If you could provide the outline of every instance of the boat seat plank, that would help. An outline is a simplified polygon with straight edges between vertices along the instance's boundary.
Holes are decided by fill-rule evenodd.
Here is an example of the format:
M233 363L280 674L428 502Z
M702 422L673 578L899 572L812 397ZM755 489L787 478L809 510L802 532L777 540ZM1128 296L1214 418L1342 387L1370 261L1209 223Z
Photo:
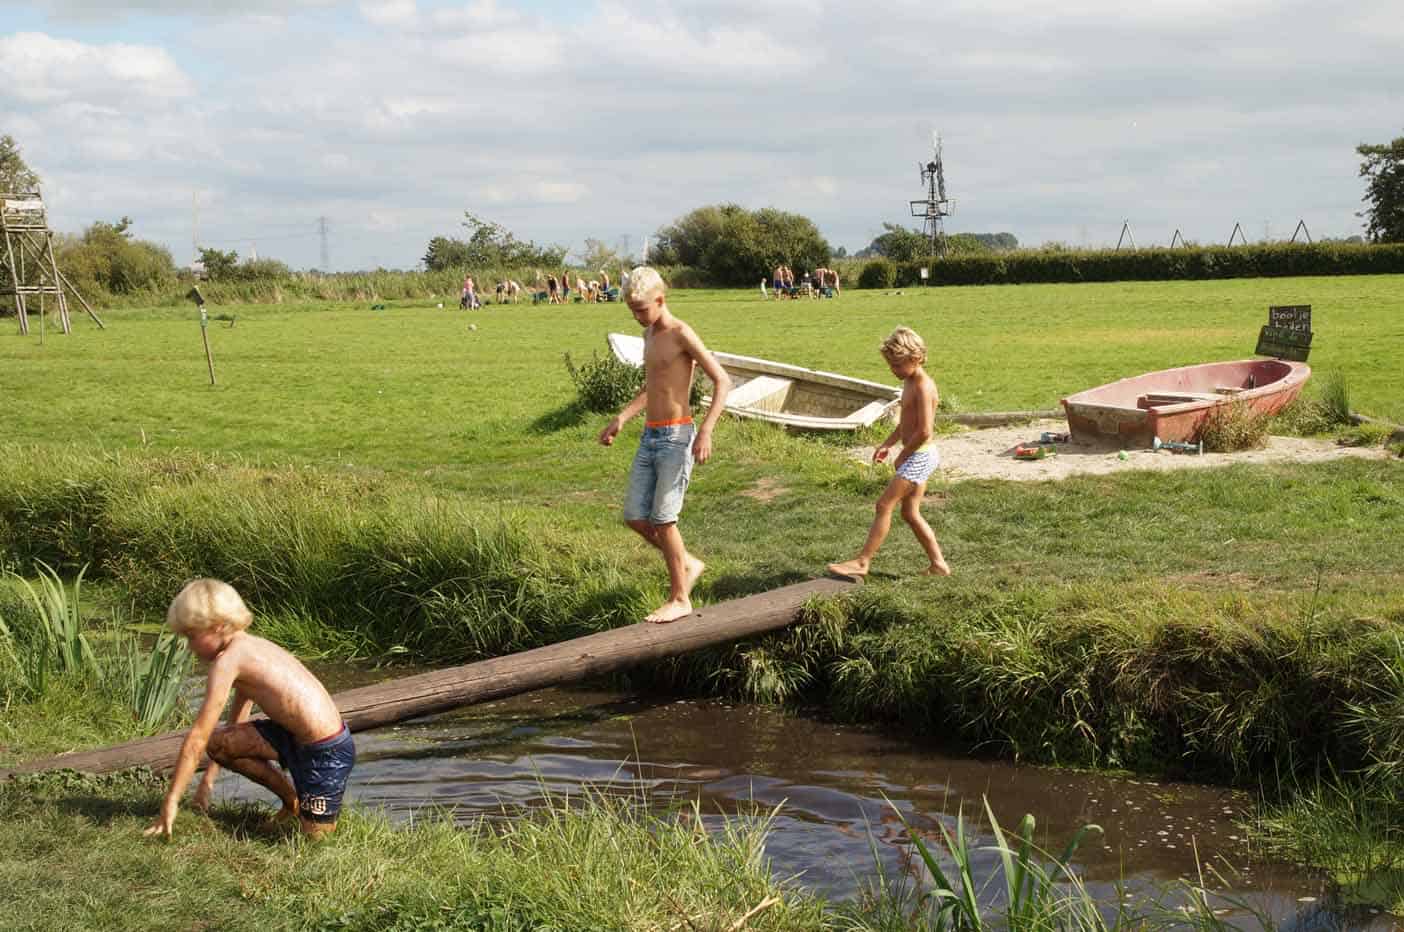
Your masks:
M726 399L728 405L747 407L753 407L774 395L788 391L793 384L792 380L766 376L756 376L733 390Z
M1145 402L1152 405L1177 404L1201 401L1219 401L1223 396L1215 393L1197 392L1168 392L1150 392L1141 397Z
M854 412L849 419L860 425L865 426L872 424L885 414L893 402L880 400L871 402Z
M1226 386L1217 386L1213 389L1215 393L1221 395L1235 395L1248 390L1242 387Z

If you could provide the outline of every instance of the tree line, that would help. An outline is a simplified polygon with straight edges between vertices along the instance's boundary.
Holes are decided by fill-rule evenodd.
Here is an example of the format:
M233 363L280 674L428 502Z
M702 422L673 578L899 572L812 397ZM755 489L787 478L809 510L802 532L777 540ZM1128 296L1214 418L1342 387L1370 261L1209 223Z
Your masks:
M693 268L702 282L725 286L751 286L782 264L801 269L821 267L846 254L832 248L809 217L769 207L753 210L728 202L695 208L659 230L646 258L655 265ZM168 248L133 236L132 220L125 216L114 222L96 221L78 235L56 235L55 253L67 276L85 293L117 295L159 290L175 282L179 274ZM464 235L431 237L421 262L431 272L478 268L558 268L566 261L567 247L519 239L502 225L464 211ZM1365 186L1362 212L1367 239L1374 243L1404 243L1404 139L1403 135L1386 144L1360 144L1356 149ZM921 232L885 222L882 233L854 256L887 259L899 266L929 257L930 242ZM275 260L240 261L236 251L200 250L205 274L211 279L228 281L289 275L289 267ZM41 179L25 162L14 138L0 135L0 194L37 191ZM1011 233L957 233L946 238L947 255L954 258L986 256L1018 249L1018 239ZM598 240L587 239L585 268L617 266L627 261ZM9 272L0 264L0 282Z

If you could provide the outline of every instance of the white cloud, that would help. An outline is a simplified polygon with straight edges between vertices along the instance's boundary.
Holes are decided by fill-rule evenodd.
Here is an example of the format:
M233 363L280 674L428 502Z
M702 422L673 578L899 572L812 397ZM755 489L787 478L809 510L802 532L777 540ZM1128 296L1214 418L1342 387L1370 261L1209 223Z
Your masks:
M156 47L118 43L95 45L53 37L40 33L20 33L0 38L0 95L10 97L22 104L47 106L70 100L93 101L120 101L124 106L144 100L165 100L187 97L193 93L193 84L166 51Z
M724 200L809 214L835 243L859 248L887 222L911 223L906 202L922 194L914 163L929 156L931 129L943 131L953 230L1011 230L1023 240L1114 241L1124 218L1144 240L1164 240L1177 225L1188 238L1222 242L1235 219L1260 232L1265 219L1286 234L1303 212L1314 235L1358 231L1354 145L1395 137L1404 82L1396 62L1399 17L1386 0L1356 4L1348 15L1294 1L1121 7L1094 0L1059 7L991 0L959 6L890 0L854 7L785 2L610 0L557 14L509 0L437 3L408 0L244 5L209 29L213 9L146 1L142 16L173 10L158 42L80 42L58 29L0 36L0 126L16 135L68 229L127 212L188 258L191 191L200 190L201 228L210 240L290 228L285 238L259 241L259 250L298 265L318 264L315 218L330 216L333 266L412 265L431 234L458 235L467 208L541 243L641 237L699 204ZM74 15L92 6L73 2L48 6Z
M360 0L358 7L363 17L372 24L385 27L406 27L414 24L418 18L418 10L415 0Z

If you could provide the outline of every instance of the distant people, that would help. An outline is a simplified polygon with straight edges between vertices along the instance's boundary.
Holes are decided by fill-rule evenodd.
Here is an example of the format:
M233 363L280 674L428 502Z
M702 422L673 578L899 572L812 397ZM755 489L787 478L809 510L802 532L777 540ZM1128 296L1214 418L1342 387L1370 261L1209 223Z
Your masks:
M553 304L559 303L558 288L558 282L554 275L547 276L548 303Z
M568 271L563 270L561 274L560 281L561 303L568 303L570 296L570 277Z
M784 277L784 288L787 295L793 299L796 295L796 289L793 270L787 265L782 266Z
M766 280L763 276L760 282L760 290L763 301L769 299L769 295L767 291L767 284Z
M774 298L779 299L784 292L784 268L783 264L777 264L773 270L772 275L772 287Z
M577 276L575 285L577 293L585 302L590 303L594 302L596 297L593 288L581 277Z
M828 287L832 289L834 296L841 295L840 278L840 272L836 269L828 269Z
M474 281L471 275L465 275L460 302L460 309L476 309L482 306L476 294L475 285Z

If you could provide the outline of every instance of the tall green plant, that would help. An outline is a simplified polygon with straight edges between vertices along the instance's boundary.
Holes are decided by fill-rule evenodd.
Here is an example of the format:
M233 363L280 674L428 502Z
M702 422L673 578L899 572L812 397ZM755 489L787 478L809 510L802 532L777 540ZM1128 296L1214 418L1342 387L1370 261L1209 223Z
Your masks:
M35 609L40 620L39 630L45 655L55 661L56 669L63 674L97 670L97 661L84 630L80 606L81 585L87 566L80 569L70 592L53 568L41 561L37 561L40 571L38 588L27 580L12 573L11 578L17 582Z
M126 695L136 718L144 730L154 731L170 719L181 697L181 689L193 666L194 659L183 638L167 632L160 636L148 654L142 657L134 637L129 642L123 670Z
M1088 833L1102 831L1097 825L1083 825L1069 841L1060 857L1050 859L1033 841L1035 818L1025 814L1014 837L1007 836L985 799L984 805L1000 859L1001 873L977 882L974 870L974 847L965 832L963 810L958 812L954 834L940 823L941 838L955 868L949 876L939 859L897 811L913 842L914 847L932 877L934 888L921 898L931 906L925 923L929 929L976 932L996 927L1012 930L1058 929L1084 929L1103 930L1119 926L1107 924L1094 900L1068 865ZM1004 908L998 921L979 904L983 891L998 876L1004 881Z

